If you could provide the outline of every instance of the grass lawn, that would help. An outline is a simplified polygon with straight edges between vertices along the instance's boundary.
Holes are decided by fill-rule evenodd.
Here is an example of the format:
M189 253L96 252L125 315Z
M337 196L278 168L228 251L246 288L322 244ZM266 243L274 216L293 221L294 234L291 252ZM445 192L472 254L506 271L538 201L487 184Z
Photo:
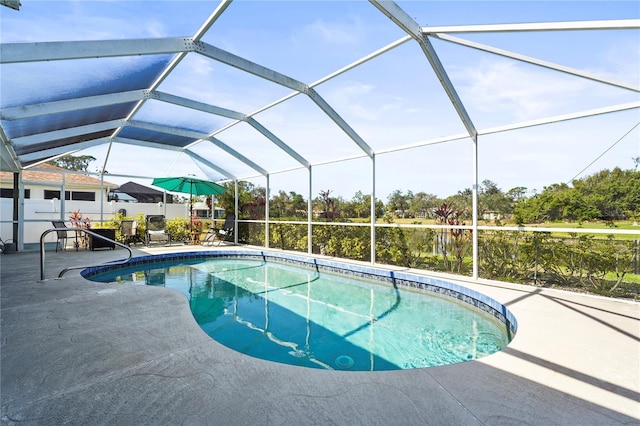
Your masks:
M613 226L609 224L600 222L584 223L579 223L575 222L569 223L559 222L552 222L540 224L528 225L527 226L537 227L560 228L593 229L598 229L609 230L616 239L633 240L640 239L640 225L634 225L632 221L620 221L614 222ZM615 230L629 230L636 231L638 235L628 234L616 234ZM564 232L553 233L554 236L564 237L568 237L569 233ZM593 234L601 237L607 234Z
M599 229L610 230L612 235L615 235L616 239L632 240L636 239L640 239L640 224L635 224L630 220L625 221L617 221L613 223L613 227L610 223L596 222L549 222L524 225L528 227L553 228ZM434 219L395 218L394 223L410 225L409 224L429 225L437 224ZM638 235L630 234L616 234L615 230L629 230L636 231ZM569 237L568 232L556 232L552 236L563 237ZM493 225L493 222L480 220L479 225ZM515 223L504 222L504 226L516 226ZM602 237L607 234L592 234ZM378 223L383 223L382 219L378 219Z

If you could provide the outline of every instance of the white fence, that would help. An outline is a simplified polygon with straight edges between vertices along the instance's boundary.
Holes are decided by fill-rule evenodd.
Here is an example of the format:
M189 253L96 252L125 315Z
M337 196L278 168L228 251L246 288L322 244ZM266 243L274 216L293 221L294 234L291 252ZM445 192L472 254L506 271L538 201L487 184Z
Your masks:
M170 220L179 217L189 219L188 204L138 203L103 202L102 209L100 201L93 202L89 201L75 201L65 200L63 209L61 209L61 200L46 200L26 199L24 207L24 231L23 244L39 244L40 237L45 230L53 228L51 220L63 220L70 226L69 219L73 211L80 211L83 217L89 217L93 223L112 220L122 208L126 211L125 216L136 218L138 214L148 215L153 214L163 214ZM0 198L0 237L5 241L13 239L12 219L13 215L13 199ZM55 232L46 237L45 242L56 242Z

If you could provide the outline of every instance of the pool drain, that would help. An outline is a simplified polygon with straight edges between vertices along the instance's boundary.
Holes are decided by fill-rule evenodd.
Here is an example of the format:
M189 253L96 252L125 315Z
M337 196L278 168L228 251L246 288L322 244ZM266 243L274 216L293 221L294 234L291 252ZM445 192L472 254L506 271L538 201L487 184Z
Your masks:
M350 356L344 355L340 355L335 359L335 363L338 368L343 369L347 369L351 368L354 364L354 360Z

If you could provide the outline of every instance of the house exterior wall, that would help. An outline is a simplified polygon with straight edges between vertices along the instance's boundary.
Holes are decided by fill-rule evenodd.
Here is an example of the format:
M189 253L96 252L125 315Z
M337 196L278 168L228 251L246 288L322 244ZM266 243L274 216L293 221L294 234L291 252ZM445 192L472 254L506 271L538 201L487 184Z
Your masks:
M62 192L62 187L60 184L34 183L29 183L25 182L24 185L25 191L28 190L30 194L29 199L45 199L45 191L53 191ZM66 192L74 192L93 193L97 202L101 199L107 200L107 189L104 190L102 197L101 196L101 192L99 187L94 186L65 185L64 190ZM0 188L9 190L13 188L13 183L2 180L0 183Z
M146 215L153 214L164 214L169 220L179 217L188 219L188 204L136 203L99 202L65 200L62 209L62 201L57 199L51 200L35 199L32 191L32 199L24 199L24 244L39 244L40 237L44 231L52 228L51 220L64 220L70 227L69 218L74 211L80 211L84 217L89 217L93 223L113 220L120 209L125 209L128 217L136 218L138 214ZM13 207L13 199L0 198L0 236L4 241L13 239L12 223ZM45 242L56 242L55 234L51 233L45 238Z
M24 189L29 191L29 198L24 200L23 208L24 224L22 244L38 247L41 235L47 230L53 228L51 220L64 220L69 227L71 212L78 211L85 217L89 217L92 223L113 220L121 209L126 210L126 217L136 218L138 215L163 214L170 220L179 217L188 219L188 206L184 204L140 203L129 203L108 201L108 194L116 185L79 173L72 172L47 164L41 164L37 170L25 171L22 177ZM0 236L4 241L13 240L13 198L0 198ZM13 173L0 172L0 186L5 197L14 184ZM57 198L45 200L45 191L71 192L71 199L65 200ZM93 193L95 201L73 200L73 192ZM44 238L47 243L56 241L55 232Z

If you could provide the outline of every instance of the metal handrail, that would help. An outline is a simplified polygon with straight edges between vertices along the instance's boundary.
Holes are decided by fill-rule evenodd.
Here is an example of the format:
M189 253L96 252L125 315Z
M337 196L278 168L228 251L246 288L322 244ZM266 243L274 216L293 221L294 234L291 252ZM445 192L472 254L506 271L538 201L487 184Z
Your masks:
M40 273L41 281L46 281L45 277L44 266L45 256L44 239L49 233L57 231L80 231L124 248L128 250L129 254L128 258L110 262L109 265L116 265L125 264L129 262L133 256L133 252L130 247L104 236L91 231L91 230L83 228L66 228L54 228L46 230L40 237ZM88 265L68 267L62 270L58 276L59 279L68 271L76 269L82 269L99 266L103 266L105 264L100 264L96 265Z

